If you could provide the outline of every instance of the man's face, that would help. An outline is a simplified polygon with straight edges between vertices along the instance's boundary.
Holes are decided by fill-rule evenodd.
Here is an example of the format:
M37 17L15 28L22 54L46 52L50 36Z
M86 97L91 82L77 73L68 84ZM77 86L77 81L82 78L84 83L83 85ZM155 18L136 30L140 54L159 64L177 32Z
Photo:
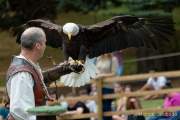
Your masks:
M91 86L91 91L96 91L97 89L96 84L94 82Z
M37 48L38 51L35 51L39 53L38 57L41 58L43 56L46 46L46 38L44 38L44 39L37 43L36 42L37 46L36 44Z
M122 86L119 84L115 83L113 87L114 87L114 92L117 93L124 91L123 90Z
M45 38L42 43L42 57L46 48L46 38Z

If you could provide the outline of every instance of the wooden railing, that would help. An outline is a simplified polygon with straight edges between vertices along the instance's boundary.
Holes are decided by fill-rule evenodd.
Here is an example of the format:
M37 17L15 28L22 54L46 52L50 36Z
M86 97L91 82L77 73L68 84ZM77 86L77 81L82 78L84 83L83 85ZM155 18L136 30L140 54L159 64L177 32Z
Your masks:
M169 72L163 72L151 73L134 75L130 75L119 77L117 76L100 78L94 81L98 82L97 83L97 96L87 96L77 97L77 99L74 96L73 100L82 100L92 99L96 101L98 106L98 110L97 114L93 113L88 114L72 115L59 115L62 116L58 119L61 120L75 119L86 118L95 117L99 120L102 120L103 116L108 116L124 114L145 115L149 115L153 113L176 112L174 111L180 110L180 107L173 107L166 109L160 108L156 108L140 109L123 111L119 111L111 112L113 111L103 112L103 108L102 104L103 99L113 99L124 96L130 97L128 96L138 96L153 95L164 94L174 92L180 92L180 88L165 89L156 91L157 92L151 91L140 91L142 92L137 91L133 92L116 94L111 94L103 95L102 92L102 88L104 84L109 84L115 82L123 82L140 81L144 81L148 79L150 77L164 76L170 78L168 77L173 78L180 77L180 71L171 71ZM65 99L68 100L68 98Z
M126 93L116 94L109 94L103 95L102 93L102 89L104 84L109 84L115 82L119 82L144 81L153 76L153 77L162 76L173 78L180 77L180 71L171 71L169 72L162 72L152 73L133 75L128 75L120 77L115 76L107 77L102 77L95 80L94 81L96 82L97 86L97 95L95 96L84 96L69 98L64 98L63 101L69 101L67 100L72 99L75 101L96 100L98 108L98 112L96 113L83 114L75 115L69 115L65 114L57 115L59 120L81 119L84 118L96 117L98 120L102 120L103 116L108 116L124 114L133 114L140 115L145 114L143 115L154 113L175 112L174 111L180 110L180 107L174 107L166 109L158 108L139 109L135 110L122 111L118 111L112 112L113 111L103 112L103 99L114 99L123 96L128 96L126 97L133 96L143 96L148 94L149 95L153 95L162 94L180 91L180 88L165 89L156 91L157 92L151 91L142 91L140 92L138 91ZM4 88L0 88L0 90L4 90Z

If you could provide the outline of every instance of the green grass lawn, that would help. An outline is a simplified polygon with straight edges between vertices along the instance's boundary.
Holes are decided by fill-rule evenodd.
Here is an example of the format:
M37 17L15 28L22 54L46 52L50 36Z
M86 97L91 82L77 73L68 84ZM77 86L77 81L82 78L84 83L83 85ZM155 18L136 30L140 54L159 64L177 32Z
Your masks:
M163 99L157 99L153 100L145 100L147 101L141 100L142 107L145 108L161 108L163 104Z

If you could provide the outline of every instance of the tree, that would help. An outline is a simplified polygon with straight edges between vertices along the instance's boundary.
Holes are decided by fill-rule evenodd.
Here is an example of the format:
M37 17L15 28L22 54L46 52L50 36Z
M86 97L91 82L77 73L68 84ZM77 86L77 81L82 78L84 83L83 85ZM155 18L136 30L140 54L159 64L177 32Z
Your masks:
M0 10L1 8L0 16L1 14L0 23L0 27L3 28L9 28L15 26L17 26L23 23L28 20L33 19L42 18L49 19L53 19L56 17L57 11L57 7L58 3L57 0L35 0L37 1L31 0L1 0L0 3Z
M142 10L152 10L163 9L164 11L171 12L174 7L176 4L176 0L125 0L124 2L130 9L131 10L135 11Z
M58 0L59 2L59 10L64 11L73 11L71 10L77 11L81 11L86 13L92 11L99 9L107 8L109 5L116 6L121 4L121 1L117 0L72 0L74 1L70 0Z
M57 2L56 0L35 0L37 1L31 0L7 0L9 1L10 9L13 11L15 11L17 16L23 16L23 18L27 20L37 18L43 18L41 17L50 18L54 18L56 14L56 10Z

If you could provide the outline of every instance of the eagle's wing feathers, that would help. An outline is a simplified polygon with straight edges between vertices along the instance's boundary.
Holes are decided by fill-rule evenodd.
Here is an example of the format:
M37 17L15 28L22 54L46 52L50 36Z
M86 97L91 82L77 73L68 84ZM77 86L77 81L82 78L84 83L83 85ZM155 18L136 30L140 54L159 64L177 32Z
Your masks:
M33 20L31 20L27 22L18 28L21 28L21 30L20 30L16 40L19 44L20 42L20 37L22 33L26 28L31 27L38 27L42 28L45 32L47 40L47 45L49 45L49 46L57 48L57 47L61 47L62 45L61 30L62 30L61 26L58 25L51 22L47 20L37 19Z
M169 39L173 34L174 30L173 26L173 22L171 18L140 18L132 16L124 15L126 16L117 16L105 21L96 24L88 27L84 30L87 32L89 38L87 42L88 43L87 45L89 49L89 57L95 57L105 53L112 52L118 50L124 49L130 47L147 47L155 49L157 49L160 42L169 41Z

